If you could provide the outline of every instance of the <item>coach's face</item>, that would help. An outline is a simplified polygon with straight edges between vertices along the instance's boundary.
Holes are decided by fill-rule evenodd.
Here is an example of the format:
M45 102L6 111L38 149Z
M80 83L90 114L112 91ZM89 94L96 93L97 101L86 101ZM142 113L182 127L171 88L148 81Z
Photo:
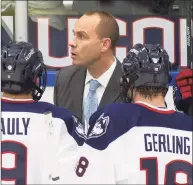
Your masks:
M96 28L97 26L100 22L100 17L96 15L92 15L88 16L87 15L83 15L75 24L75 26L73 30L74 36L73 40L69 43L69 44L71 48L71 57L73 61L73 64L80 65L87 67L95 62L100 59L101 55L102 41L98 36L96 32Z

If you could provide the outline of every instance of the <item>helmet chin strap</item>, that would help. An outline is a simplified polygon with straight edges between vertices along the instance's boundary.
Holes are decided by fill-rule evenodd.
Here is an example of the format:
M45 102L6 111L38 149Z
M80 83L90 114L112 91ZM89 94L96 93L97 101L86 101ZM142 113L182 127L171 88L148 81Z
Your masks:
M41 98L44 91L41 89L40 90L40 86L39 88L35 83L33 83L34 91L32 94L33 100L35 101L39 101ZM38 92L35 92L36 91Z
M41 98L46 88L46 84L47 78L46 79L47 75L46 69L45 67L43 68L44 74L42 72L42 74L37 76L35 81L33 82L32 83L33 89L34 89L32 93L32 94L34 101L39 101ZM43 75L44 77L42 80Z
M34 82L30 82L32 83L31 86L33 90L32 92L32 96L34 101L39 101L41 98L44 92L44 89L40 88L40 85L37 85L41 83L41 77L39 76L38 75Z
M127 94L128 102L130 103L134 103L133 98L133 87L131 85L130 88L128 90Z
M126 74L123 81L124 81L123 89L125 90L122 91L123 101L127 103L131 103L133 99L133 95L134 83L137 79L139 77L136 75L131 75L129 78Z

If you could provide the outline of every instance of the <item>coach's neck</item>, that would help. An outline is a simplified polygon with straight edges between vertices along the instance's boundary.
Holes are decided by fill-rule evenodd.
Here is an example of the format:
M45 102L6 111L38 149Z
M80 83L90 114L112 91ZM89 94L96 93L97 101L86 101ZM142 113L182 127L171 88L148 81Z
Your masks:
M106 54L103 54L101 58L99 59L101 60L96 61L91 65L87 67L88 70L92 77L96 78L96 79L98 78L108 70L115 61L115 57L114 57L113 53L110 53L110 52Z

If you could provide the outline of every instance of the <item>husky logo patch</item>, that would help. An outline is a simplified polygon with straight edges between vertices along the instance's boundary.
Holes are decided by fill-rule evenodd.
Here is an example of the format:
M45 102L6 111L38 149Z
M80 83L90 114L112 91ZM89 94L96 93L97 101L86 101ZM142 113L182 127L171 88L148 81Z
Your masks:
M87 138L86 133L85 133L83 124L74 116L72 116L74 121L74 124L75 122L77 126L76 127L75 131L78 136L84 139L86 139Z
M88 135L87 139L99 137L105 134L109 123L109 116L104 117L104 112L97 120L93 128L89 134Z

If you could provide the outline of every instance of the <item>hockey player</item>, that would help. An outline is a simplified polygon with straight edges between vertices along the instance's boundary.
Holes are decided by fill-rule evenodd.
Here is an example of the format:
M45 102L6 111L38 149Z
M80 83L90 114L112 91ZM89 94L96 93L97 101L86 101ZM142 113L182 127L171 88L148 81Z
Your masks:
M90 183L127 184L155 184L153 185L163 184L167 185L172 184L192 184L192 118L182 113L166 108L164 98L168 90L170 78L169 71L169 58L167 53L160 45L148 45L136 44L128 53L122 64L123 76L121 79L121 85L122 93L126 103L114 104L110 104L99 110L90 117L90 127L87 136L79 133L80 136L88 138L83 148L87 147L87 154L89 161L87 168L81 176L82 181L91 178L97 180Z
M74 172L74 168L80 158L78 155L78 145L82 145L84 143L75 134L74 129L78 119L65 109L57 107L49 103L43 102L38 102L45 90L46 86L46 69L44 65L42 53L31 44L24 42L12 42L1 49L1 87L3 92L1 104L1 108L2 112L1 116L1 131L2 135L1 148L1 154L2 158L1 162L1 178L2 184L10 184L15 183L16 185L25 184L38 184L57 183L60 177L60 166L62 166L62 173L65 177L65 183L74 182L69 173Z
M180 71L175 80L174 89L173 88L174 94L174 102L177 109L184 112L185 113L191 116L193 116L193 69L185 69L181 71Z

